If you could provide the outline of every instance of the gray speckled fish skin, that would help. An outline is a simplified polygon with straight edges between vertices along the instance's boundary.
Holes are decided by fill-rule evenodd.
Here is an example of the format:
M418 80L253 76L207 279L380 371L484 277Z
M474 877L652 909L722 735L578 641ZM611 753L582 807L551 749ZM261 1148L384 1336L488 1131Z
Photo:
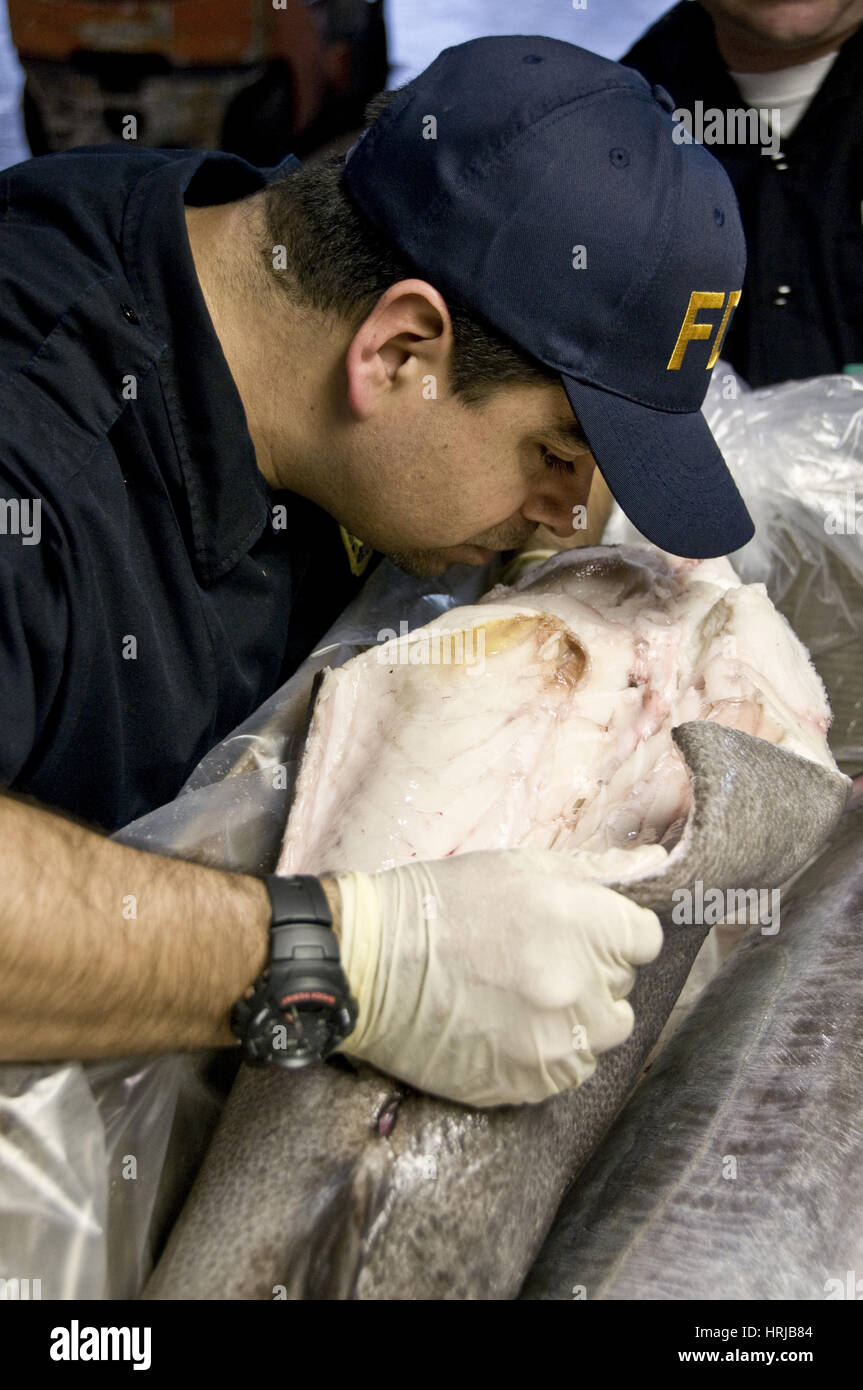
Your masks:
M658 959L640 971L631 998L637 1022L627 1043L600 1057L596 1072L583 1086L537 1105L479 1110L416 1094L363 1065L355 1075L328 1064L299 1071L241 1072L216 1137L168 1246L143 1295L152 1299L266 1299L281 1285L293 1299L512 1299L517 1295L568 1184L586 1162L627 1098L688 974L706 928L667 926L666 941ZM627 894L667 915L673 890L700 878L716 886L775 886L804 864L830 834L847 800L848 779L764 741L700 720L674 732L692 775L695 807L686 838L663 876L626 887ZM396 1101L392 1132L380 1133L379 1115Z
M845 1288L848 1270L863 1275L863 1109L860 1104L863 1051L863 812L847 816L828 847L790 890L775 937L754 930L724 966L660 1056L565 1201L523 1289L523 1299L570 1300L579 1284L589 1300L777 1299L825 1299L832 1278ZM737 1178L722 1174L728 1158L737 1160Z

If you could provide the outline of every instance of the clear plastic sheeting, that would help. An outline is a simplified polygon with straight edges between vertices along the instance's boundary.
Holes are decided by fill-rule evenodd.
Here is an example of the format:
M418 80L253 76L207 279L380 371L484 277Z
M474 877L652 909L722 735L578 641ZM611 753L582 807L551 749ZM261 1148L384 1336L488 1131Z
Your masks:
M763 580L772 599L807 646L827 688L833 710L830 745L842 770L852 773L863 767L863 376L840 375L740 393L738 415L716 390L722 379L714 377L707 417L732 467L757 527L755 539L734 558L744 581Z
M191 1182L221 1109L222 1093L206 1083L200 1074L208 1054L115 1059L96 1063L9 1065L0 1068L0 1274L5 1298L58 1299L132 1298L137 1294L153 1263L153 1241L176 1212L178 1178Z
M106 1276L107 1173L105 1129L82 1067L72 1062L64 1067L4 1067L0 1106L0 1217L3 1278L18 1283L18 1292L46 1298L102 1297Z
M41 1280L42 1298L129 1298L139 1290L199 1165L226 1090L214 1077L211 1053L61 1064L0 1066L0 1279ZM725 363L716 366L704 410L759 528L755 540L733 559L744 581L764 581L772 598L810 650L834 704L833 753L847 772L863 767L863 727L860 722L863 608L863 546L855 525L857 495L863 500L863 378L831 377L750 391ZM268 872L275 864L300 759L315 676L389 636L410 630L460 604L472 603L501 576L498 559L483 569L458 565L434 582L410 578L385 561L293 677L244 723L205 757L175 800L119 832L116 839L138 847L239 871ZM604 539L614 542L638 537L621 513L615 512Z

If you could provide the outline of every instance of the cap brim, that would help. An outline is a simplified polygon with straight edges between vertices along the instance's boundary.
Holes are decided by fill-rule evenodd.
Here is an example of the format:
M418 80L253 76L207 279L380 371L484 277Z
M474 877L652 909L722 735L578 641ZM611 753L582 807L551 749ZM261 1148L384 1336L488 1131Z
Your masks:
M702 412L668 413L644 406L561 373L561 380L571 406L585 434L598 467L620 507L643 535L662 549L679 556L702 559L731 553L753 539L754 525Z

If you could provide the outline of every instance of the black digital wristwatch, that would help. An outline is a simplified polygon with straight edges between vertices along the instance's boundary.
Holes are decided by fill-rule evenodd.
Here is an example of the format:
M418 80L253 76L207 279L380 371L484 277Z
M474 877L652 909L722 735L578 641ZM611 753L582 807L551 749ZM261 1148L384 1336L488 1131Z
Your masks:
M332 928L332 915L322 885L317 877L302 875L288 876L266 875L263 879L272 905L269 964L255 982L252 993L236 1002L231 1013L231 1030L240 1039L243 1058L249 1064L259 1066L274 1064L290 1068L302 1067L326 1057L353 1031L359 1011L341 963L338 940Z

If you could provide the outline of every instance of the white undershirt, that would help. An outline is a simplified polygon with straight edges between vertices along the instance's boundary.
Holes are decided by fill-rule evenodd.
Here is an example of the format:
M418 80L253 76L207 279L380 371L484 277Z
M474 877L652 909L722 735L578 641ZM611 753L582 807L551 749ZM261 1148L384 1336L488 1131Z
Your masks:
M730 72L731 77L737 85L749 107L780 109L779 135L781 139L789 136L798 123L815 94L825 79L838 54L839 50L810 62L770 72Z

